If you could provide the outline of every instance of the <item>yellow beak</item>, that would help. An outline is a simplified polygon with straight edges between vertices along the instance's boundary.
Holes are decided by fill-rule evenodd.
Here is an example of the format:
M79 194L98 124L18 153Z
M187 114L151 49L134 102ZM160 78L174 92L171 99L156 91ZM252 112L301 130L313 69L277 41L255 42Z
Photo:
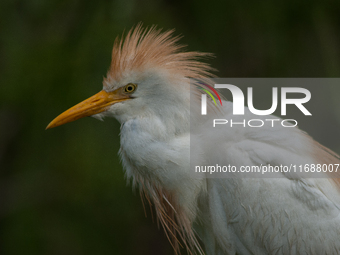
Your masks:
M100 113L106 110L113 104L119 102L124 101L130 98L129 96L120 92L120 90L116 90L112 92L107 92L103 90L87 99L67 110L61 114L52 121L49 124L46 128L47 129L53 128L62 125L79 119L85 117Z

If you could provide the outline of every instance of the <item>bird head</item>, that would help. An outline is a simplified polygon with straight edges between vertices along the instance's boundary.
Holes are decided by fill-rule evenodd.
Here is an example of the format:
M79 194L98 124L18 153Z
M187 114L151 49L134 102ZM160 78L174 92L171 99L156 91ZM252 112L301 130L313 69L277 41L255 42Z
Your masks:
M201 79L210 76L211 67L197 59L210 55L206 53L194 52L186 52L182 51L183 46L176 44L180 37L172 37L173 31L162 32L154 27L147 29L143 29L140 24L135 28L130 30L124 39L116 38L113 48L111 65L106 77L103 82L103 90L93 96L74 106L57 117L47 127L47 129L55 127L81 118L87 116L92 116L99 119L108 116L114 117L122 123L130 119L149 116L157 116L166 120L177 118L187 118L185 109L189 110L190 95L189 90L189 78Z

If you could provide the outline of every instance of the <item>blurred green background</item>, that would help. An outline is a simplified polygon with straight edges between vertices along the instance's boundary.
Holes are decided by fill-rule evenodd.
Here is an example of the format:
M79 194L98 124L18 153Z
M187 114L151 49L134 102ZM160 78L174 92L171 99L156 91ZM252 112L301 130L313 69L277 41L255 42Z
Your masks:
M146 25L155 24L164 29L176 28L176 34L182 34L181 43L188 44L188 49L215 53L216 57L208 61L220 71L216 75L223 77L340 77L340 2L328 0L322 1L247 1L149 0L105 0L91 1L69 0L29 1L1 0L0 5L0 235L0 254L10 255L19 254L174 254L164 234L152 220L150 211L146 219L138 194L134 194L124 179L124 174L117 155L119 147L119 123L112 119L101 122L92 118L87 118L47 131L43 129L56 116L71 106L101 90L101 83L110 63L111 50L115 37L141 21ZM331 134L338 134L340 127L340 88L335 88L319 99L320 111L325 111L325 125L300 125L318 140L335 151L340 152L340 139Z

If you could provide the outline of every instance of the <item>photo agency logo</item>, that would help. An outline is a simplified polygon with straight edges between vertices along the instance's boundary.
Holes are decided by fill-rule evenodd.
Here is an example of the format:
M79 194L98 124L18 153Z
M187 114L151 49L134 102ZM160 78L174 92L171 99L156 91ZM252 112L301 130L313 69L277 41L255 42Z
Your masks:
M287 115L287 105L293 105L299 109L305 116L312 116L311 112L303 105L311 100L311 93L308 89L299 87L280 87L280 99L278 93L278 87L272 87L272 99L271 97L272 104L269 109L261 110L254 108L253 87L247 87L247 101L248 107L245 106L245 96L242 90L238 86L231 84L215 84L214 87L206 84L201 84L207 88L199 88L205 92L201 94L201 115L207 115L207 94L211 98L217 107L217 104L214 95L218 98L219 102L223 107L221 98L215 89L220 89L222 90L227 89L232 95L232 115L238 117L237 119L214 118L212 123L213 127L220 125L228 125L230 126L259 128L268 125L275 128L275 125L280 125L283 127L296 127L298 123L297 119L287 119L283 118ZM276 118L272 115L277 109L280 104L280 118ZM289 98L293 94L299 98ZM238 118L246 115L249 118ZM266 115L269 118L265 118ZM213 95L210 91L214 93Z
M332 116L335 121L340 121L339 101L337 97L340 91L340 79L310 78L217 78L209 81L209 85L201 83L197 85L197 80L193 80L193 84L201 87L192 86L192 95L195 100L191 100L190 133L190 169L194 176L212 178L326 178L329 174L338 173L340 167L338 157L315 141L322 140L328 135L333 137L328 141L333 141L339 126L329 125L326 121ZM217 155L215 151L223 151L223 155ZM202 155L202 148L206 150L206 154ZM308 133L312 134L313 138L308 137Z

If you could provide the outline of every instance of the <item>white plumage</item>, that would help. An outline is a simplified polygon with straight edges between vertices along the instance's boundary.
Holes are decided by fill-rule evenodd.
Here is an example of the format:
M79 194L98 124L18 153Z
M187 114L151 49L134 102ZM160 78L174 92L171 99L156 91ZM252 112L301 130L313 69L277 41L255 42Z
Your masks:
M322 178L309 178L305 174L293 173L278 173L272 178L240 178L236 172L234 178L207 178L203 173L194 177L190 170L190 140L196 143L191 145L193 159L201 165L213 164L242 166L243 165L284 165L310 163L340 164L336 154L323 147L297 128L220 128L211 132L201 132L208 129L211 119L222 114L226 119L230 119L232 115L231 103L224 101L222 108L206 117L206 123L193 119L190 138L190 86L189 78L203 79L208 78L210 68L196 58L206 56L202 53L180 51L181 46L176 45L177 38L171 38L171 32L162 33L154 29L144 30L139 26L129 32L125 41L117 40L114 47L112 63L107 77L104 81L103 91L63 113L50 123L48 129L89 115L100 118L113 115L121 124L121 143L120 154L127 178L132 179L134 186L138 186L145 199L154 205L158 218L177 252L179 238L191 253L203 253L197 239L203 240L205 254L340 254L340 197L338 181L325 174ZM191 102L200 110L199 100ZM251 113L247 112L245 118L252 118ZM200 89L195 92L200 95Z

